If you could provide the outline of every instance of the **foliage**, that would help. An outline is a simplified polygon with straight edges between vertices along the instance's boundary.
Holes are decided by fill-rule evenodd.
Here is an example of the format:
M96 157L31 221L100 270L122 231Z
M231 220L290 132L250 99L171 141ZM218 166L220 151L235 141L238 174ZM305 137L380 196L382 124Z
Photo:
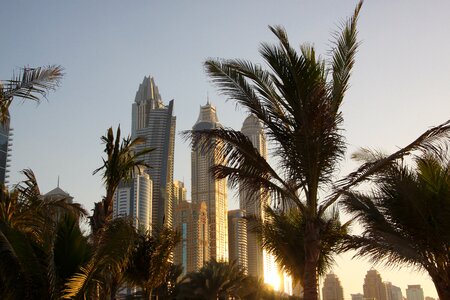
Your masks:
M121 180L127 180L131 178L133 174L140 173L142 168L150 168L142 159L143 156L151 152L153 149L146 149L136 152L134 148L145 141L141 138L137 138L133 139L129 136L121 140L120 125L117 129L115 138L111 126L108 130L106 136L102 136L101 139L105 146L106 159L103 158L103 165L95 170L93 174L102 171L103 180L106 187L106 195L101 202L95 203L93 216L90 218L92 231L94 235L98 233L112 217L112 205L114 193Z
M93 252L88 262L75 274L66 282L64 293L64 298L68 299L75 298L94 297L101 294L106 298L114 297L118 289L123 282L123 275L128 264L137 236L131 220L124 218L118 218L110 221L106 224L98 242L94 244Z
M294 281L299 282L303 286L305 265L304 242L305 220L299 210L294 208L286 212L273 210L270 206L266 206L264 219L257 218L253 216L248 217L250 229L257 233L262 242L262 246L270 253L274 255L278 264L293 277ZM347 235L348 228L350 223L341 224L339 218L339 212L335 206L331 212L322 217L321 231L322 240L318 265L318 275L324 276L334 263L333 255L339 253L343 250L341 244Z
M173 277L177 278L181 273L178 268L171 263L171 256L180 238L178 233L167 227L155 228L153 233L149 232L139 233L135 242L125 274L127 283L140 288L144 297L148 299L154 290L158 288L157 293L166 293L173 289L175 282L170 282Z
M35 176L31 170L24 170L23 173L27 179L10 192L3 186L0 191L0 254L2 258L0 262L0 299L59 299L65 278L77 270L84 261L84 256L77 260L72 256L65 259L73 259L70 266L61 262L60 254L66 248L77 244L81 247L86 247L86 239L82 237L77 222L71 224L72 235L66 237L64 244L59 239L68 228L68 220L77 220L86 213L79 205L67 203L67 199L61 198L57 199L41 196Z
M432 279L438 292L440 299L449 299L450 295L450 170L450 157L448 149L441 150L431 149L414 158L414 167L409 166L402 160L398 160L388 167L373 175L374 190L368 192L348 191L342 201L346 210L355 216L363 226L363 233L353 236L347 243L347 249L357 249L356 256L369 257L374 263L383 262L390 266L410 265L427 271Z
M240 289L243 281L246 277L243 269L235 262L228 263L224 262L217 262L216 260L212 259L205 264L198 272L192 272L187 274L182 280L180 284L178 299L219 300L229 299L229 297L236 297L239 289Z
M304 229L305 299L317 299L317 277L319 254L323 240L323 215L326 209L320 207L319 190L330 188L339 163L345 152L345 144L341 126L343 121L340 107L347 89L356 51L358 46L356 25L358 16L362 3L358 3L353 16L343 25L342 31L335 34L336 39L331 50L331 58L328 63L316 54L314 47L306 44L300 47L299 53L290 45L286 31L280 26L269 28L279 40L279 45L261 44L260 53L269 70L263 68L248 61L238 59L226 60L206 60L205 65L206 72L222 93L259 119L273 148L277 166L272 165L262 157L243 133L228 128L196 131L191 133L193 146L200 147L205 151L211 150L208 140L214 138L222 141L218 150L220 156L225 158L223 163L212 168L212 172L216 178L227 178L232 186L239 185L251 194L261 190L272 195L275 205L284 208L295 205L305 222Z
M290 44L285 30L280 27L269 27L279 41L279 45L261 44L260 53L269 70L242 59L209 59L204 63L206 72L222 94L258 118L273 149L275 165L266 160L253 146L252 142L241 132L228 128L187 132L186 136L191 138L193 147L198 147L205 152L214 150L218 156L224 158L221 163L211 168L211 173L217 178L227 178L231 186L239 186L250 194L262 192L270 194L275 207L283 209L295 206L305 222L303 234L304 258L305 266L304 273L305 299L318 299L318 273L320 253L324 239L324 214L338 199L343 192L368 179L375 172L383 168L393 160L425 145L432 145L438 138L449 135L450 123L445 123L429 130L409 145L381 160L369 162L339 181L335 180L340 161L344 155L346 147L343 135L341 105L348 85L358 45L356 23L363 2L359 2L352 17L344 23L340 31L335 33L329 60L324 60L316 54L314 47L307 44L301 46L298 53ZM212 139L221 140L218 144L213 146L208 142ZM333 191L328 196L324 193L329 190Z
M4 124L9 117L9 108L14 97L17 97L34 101L39 102L41 97L46 97L46 96L50 90L54 90L59 84L59 82L63 75L63 70L61 66L54 65L52 66L32 68L26 67L21 69L21 70L17 75L13 75L12 79L4 81L0 81L0 122Z

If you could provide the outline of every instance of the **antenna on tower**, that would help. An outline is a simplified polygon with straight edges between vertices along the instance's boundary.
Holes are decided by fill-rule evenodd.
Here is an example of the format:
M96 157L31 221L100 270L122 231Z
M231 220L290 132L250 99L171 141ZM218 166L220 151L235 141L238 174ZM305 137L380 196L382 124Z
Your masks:
M209 95L209 91L207 91L207 105L210 105Z
M57 183L57 187L59 188L60 177L58 174Z

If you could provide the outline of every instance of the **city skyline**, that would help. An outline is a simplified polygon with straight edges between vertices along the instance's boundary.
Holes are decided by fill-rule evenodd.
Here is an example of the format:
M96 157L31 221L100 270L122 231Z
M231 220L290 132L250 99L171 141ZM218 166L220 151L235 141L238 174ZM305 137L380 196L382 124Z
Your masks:
M11 119L15 132L9 183L13 184L23 179L19 171L25 168L33 168L43 191L53 189L60 174L61 185L89 210L103 193L100 176L91 176L92 171L100 165L102 148L99 137L111 126L120 124L124 133L131 132L129 107L139 82L148 74L155 76L165 99L177 99L174 108L178 124L177 132L191 128L200 105L204 104L207 92L220 113L223 125L238 128L247 115L217 95L203 73L201 62L208 57L239 57L255 60L259 43L273 40L267 29L268 24L280 24L285 26L293 44L312 42L325 56L330 31L354 8L356 1L345 3L286 3L286 9L279 10L275 3L266 2L232 3L213 5L207 3L137 4L128 6L114 1L108 5L81 3L67 3L14 1L5 3L0 22L5 31L5 46L0 64L0 79L8 79L16 68L24 65L35 66L58 63L65 67L66 75L60 88L38 107L29 103L13 103ZM390 151L408 142L426 129L448 118L449 107L448 72L450 60L446 54L450 49L449 43L443 39L450 22L444 15L450 8L447 2L437 2L430 6L417 1L365 2L361 15L359 31L362 42L356 61L354 75L344 106L345 131L349 148L342 170L344 174L356 165L348 158L353 151L362 146ZM338 257L334 272L341 278L346 294L357 292L361 282L353 283L346 273L361 277L371 265L364 260L351 260L351 253ZM427 296L436 296L433 286L427 276L405 268L383 270L383 280L389 280L405 289L405 282L421 284ZM177 133L176 140L174 178L186 178L186 187L190 193L188 144ZM216 11L226 11L234 22L216 18ZM39 29L30 24L37 14L44 20ZM238 208L236 197L229 197L229 208ZM23 15L24 22L18 25L14 20ZM240 10L232 9L233 5L240 5ZM401 284L394 280L402 276Z

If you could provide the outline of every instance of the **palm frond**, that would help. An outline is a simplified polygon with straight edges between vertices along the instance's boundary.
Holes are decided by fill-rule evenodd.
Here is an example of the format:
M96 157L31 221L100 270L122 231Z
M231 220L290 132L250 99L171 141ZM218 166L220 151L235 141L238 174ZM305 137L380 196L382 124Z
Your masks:
M332 52L332 63L331 67L332 71L331 93L333 109L332 110L336 112L341 104L349 85L349 81L354 62L354 58L359 44L357 41L357 29L356 25L363 1L360 1L355 9L353 16L347 21L341 30L335 33L336 40Z
M371 261L378 263L382 262L388 265L397 266L406 264L427 270L431 277L444 273L450 259L450 250L448 246L450 242L450 226L448 222L450 218L450 181L448 152L437 154L432 146L429 151L416 158L416 166L412 168L402 163L394 163L374 178L375 187L372 192L366 194L353 191L344 193L342 200L343 207L357 219L365 227L361 235L351 237L344 246L347 249L357 249L356 256L369 257ZM445 157L435 158L436 155Z
M3 81L0 85L0 120L3 124L9 116L9 107L14 97L17 97L34 101L39 102L41 97L46 97L49 91L54 90L58 87L60 81L63 75L63 69L61 66L53 65L52 66L32 68L26 67L22 68L22 70L10 80Z
M445 122L426 131L408 145L393 153L387 156L379 158L377 155L372 155L375 159L370 160L361 165L358 169L348 175L336 183L335 192L331 194L321 206L319 210L321 213L331 205L336 202L343 193L353 187L363 182L371 179L371 177L391 166L395 161L409 154L414 151L429 152L439 152L444 145L450 140L450 120ZM363 152L367 153L367 150L363 149Z

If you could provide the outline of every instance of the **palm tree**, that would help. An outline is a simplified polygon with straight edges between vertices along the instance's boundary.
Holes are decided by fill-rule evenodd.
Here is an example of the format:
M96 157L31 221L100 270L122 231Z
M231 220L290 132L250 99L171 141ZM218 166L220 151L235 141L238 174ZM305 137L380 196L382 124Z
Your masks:
M171 263L168 270L165 281L155 289L153 294L157 295L158 298L163 299L175 299L178 291L177 284L179 279L183 272L183 266L174 264Z
M65 229L64 218L68 218L78 221L79 217L87 213L77 204L70 204L64 199L49 198L41 195L35 176L31 170L22 171L27 179L10 192L4 186L0 191L0 254L1 258L0 263L0 299L59 299L65 278L77 270L82 263L82 259L77 261L73 260L67 261L74 257L65 257L66 261L61 261L59 255L66 245L73 245L80 238L75 234L62 240ZM79 226L76 222L72 227Z
M239 184L251 192L257 192L261 189L273 195L277 202L290 203L297 207L304 219L304 255L305 267L304 271L305 299L317 299L317 272L323 233L322 218L325 209L319 206L319 190L329 186L339 162L346 150L341 125L343 120L340 108L348 83L358 44L356 38L357 33L356 26L358 16L361 6L361 2L356 8L352 17L346 22L342 32L336 34L337 39L332 50L331 66L327 67L326 62L316 55L315 49L309 45L303 45L299 54L291 47L286 33L282 27L269 27L281 43L275 46L263 43L259 52L272 71L263 70L260 66L244 60L207 60L205 64L206 72L222 93L245 108L260 120L270 141L274 143L279 166L283 170L280 174L263 158L253 146L250 140L241 133L230 129L222 129L192 132L193 143L208 151L207 142L211 137L224 141L218 151L226 159L223 164L213 167L212 172L218 178L228 177L230 184L235 185Z
M103 165L95 170L93 174L103 171L103 180L106 187L106 195L101 202L95 203L94 212L90 220L93 234L96 235L100 229L104 227L107 222L112 219L112 204L115 191L121 181L130 179L136 172L140 172L142 168L149 168L150 166L140 159L144 155L152 151L152 149L145 149L135 153L134 149L137 145L141 144L145 141L139 137L132 140L130 136L121 140L120 125L117 129L115 138L111 127L107 130L107 135L100 138L105 145L105 152L107 156L106 160L103 158Z
M383 262L391 266L410 265L427 271L434 283L440 299L450 299L450 155L447 149L443 151L429 151L420 156L416 156L414 160L414 167L406 165L403 160L398 160L388 168L377 173L373 178L374 190L369 193L353 191L347 192L342 201L346 210L355 216L363 227L362 233L351 238L347 244L348 249L357 249L356 256L369 257L374 263Z
M180 238L178 233L169 228L164 227L162 228L155 228L153 233L149 232L139 233L132 252L130 256L130 261L125 273L126 280L128 283L141 289L140 293L144 299L151 299L153 291L166 283L171 286L174 282L168 283L169 277L171 271L176 271L170 261L171 255Z
M61 66L52 65L54 66L32 68L26 67L24 68L10 80L4 81L0 81L0 122L5 123L9 116L9 107L14 97L17 97L34 101L39 102L41 97L46 97L46 96L50 90L54 90L59 84L59 82L63 75L63 70Z
M103 299L115 299L117 293L119 288L124 282L123 276L128 265L132 254L137 236L132 220L127 218L117 218L107 222L103 228L98 240L94 243L92 253L88 262L79 269L81 270L69 278L66 282L63 297L65 299L82 299L91 298L98 299L101 294Z
M286 212L273 210L270 206L265 206L265 218L261 219L250 216L248 217L251 230L257 233L262 242L262 246L270 253L274 255L278 264L293 277L294 281L299 282L303 287L304 281L305 262L304 249L304 240L305 220L302 214L298 209L294 208ZM325 275L334 262L333 254L338 254L343 250L341 244L347 235L347 231L350 223L341 224L339 218L339 213L336 206L328 215L322 216L322 222L323 234L318 265L318 275L321 276Z
M315 49L309 45L301 46L299 54L290 44L286 33L282 27L269 27L279 41L279 45L261 44L260 53L270 69L270 72L248 61L237 59L230 60L210 59L205 62L206 72L218 88L220 92L257 117L263 125L266 135L272 144L277 165L276 167L263 158L247 137L240 132L227 128L194 131L186 133L192 138L192 145L206 152L214 150L217 156L225 158L221 164L212 167L211 172L217 178L228 178L228 183L235 187L239 185L251 194L263 191L271 194L273 201L283 207L296 206L304 219L304 253L305 268L304 273L305 299L317 300L318 296L317 277L324 232L322 217L330 206L334 204L343 192L353 186L360 183L391 160L399 157L425 143L432 143L438 137L448 134L450 125L446 123L431 129L407 146L379 161L365 164L339 182L335 187L333 183L340 161L344 155L346 146L342 132L343 119L340 107L347 89L357 47L357 19L362 3L358 3L353 15L344 25L341 32L335 34L336 40L331 51L331 60L328 64L316 55ZM212 138L222 142L213 144L209 143ZM331 190L331 194L327 195L322 191Z
M188 273L182 280L180 284L178 299L216 300L226 300L230 297L237 297L240 289L246 276L243 269L235 262L228 263L226 262L218 262L213 259L208 262L197 272Z

